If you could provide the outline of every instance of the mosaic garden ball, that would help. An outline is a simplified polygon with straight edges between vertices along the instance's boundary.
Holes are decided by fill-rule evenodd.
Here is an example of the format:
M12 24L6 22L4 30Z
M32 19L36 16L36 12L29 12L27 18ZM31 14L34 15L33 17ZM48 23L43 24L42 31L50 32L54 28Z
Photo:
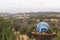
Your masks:
M40 22L37 26L37 30L39 33L46 32L49 30L49 24L45 22Z

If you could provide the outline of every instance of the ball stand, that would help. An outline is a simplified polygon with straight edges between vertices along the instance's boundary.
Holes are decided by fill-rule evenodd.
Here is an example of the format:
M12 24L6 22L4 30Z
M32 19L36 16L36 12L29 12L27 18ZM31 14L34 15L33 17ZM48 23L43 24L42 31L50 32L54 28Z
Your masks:
M34 32L32 32L32 34L36 40L50 40L54 39L57 35L57 33L53 33L55 32L48 34L49 33L41 34Z

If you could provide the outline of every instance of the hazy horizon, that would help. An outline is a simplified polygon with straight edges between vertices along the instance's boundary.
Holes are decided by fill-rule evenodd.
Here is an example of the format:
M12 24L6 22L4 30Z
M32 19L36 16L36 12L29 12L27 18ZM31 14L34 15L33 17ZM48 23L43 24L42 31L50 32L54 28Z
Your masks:
M45 11L51 12L49 11L56 12L60 12L60 0L0 0L0 12L5 13L16 13L23 12L21 13L28 12L40 12L38 11L43 12L47 12Z

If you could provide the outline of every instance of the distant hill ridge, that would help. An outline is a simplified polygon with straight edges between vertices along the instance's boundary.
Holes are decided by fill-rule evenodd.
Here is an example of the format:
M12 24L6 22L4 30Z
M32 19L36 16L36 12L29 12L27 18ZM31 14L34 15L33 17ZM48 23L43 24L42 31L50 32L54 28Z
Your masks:
M38 16L42 15L53 16L59 16L60 18L60 12L31 12L29 13L17 13L13 14L9 13L0 13L1 18L2 17L7 17L5 18L9 17L16 18L21 18L26 17L27 18L31 16Z

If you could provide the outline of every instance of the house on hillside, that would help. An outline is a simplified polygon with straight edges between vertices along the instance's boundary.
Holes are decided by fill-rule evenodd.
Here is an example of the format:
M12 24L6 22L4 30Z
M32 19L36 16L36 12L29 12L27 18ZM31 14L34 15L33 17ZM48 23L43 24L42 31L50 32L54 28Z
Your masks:
M10 19L10 15L9 17L10 14L6 13L0 13L0 17L3 17L5 19Z
M25 13L16 13L18 14L14 14L12 17L16 19L25 19L30 17L30 15Z

